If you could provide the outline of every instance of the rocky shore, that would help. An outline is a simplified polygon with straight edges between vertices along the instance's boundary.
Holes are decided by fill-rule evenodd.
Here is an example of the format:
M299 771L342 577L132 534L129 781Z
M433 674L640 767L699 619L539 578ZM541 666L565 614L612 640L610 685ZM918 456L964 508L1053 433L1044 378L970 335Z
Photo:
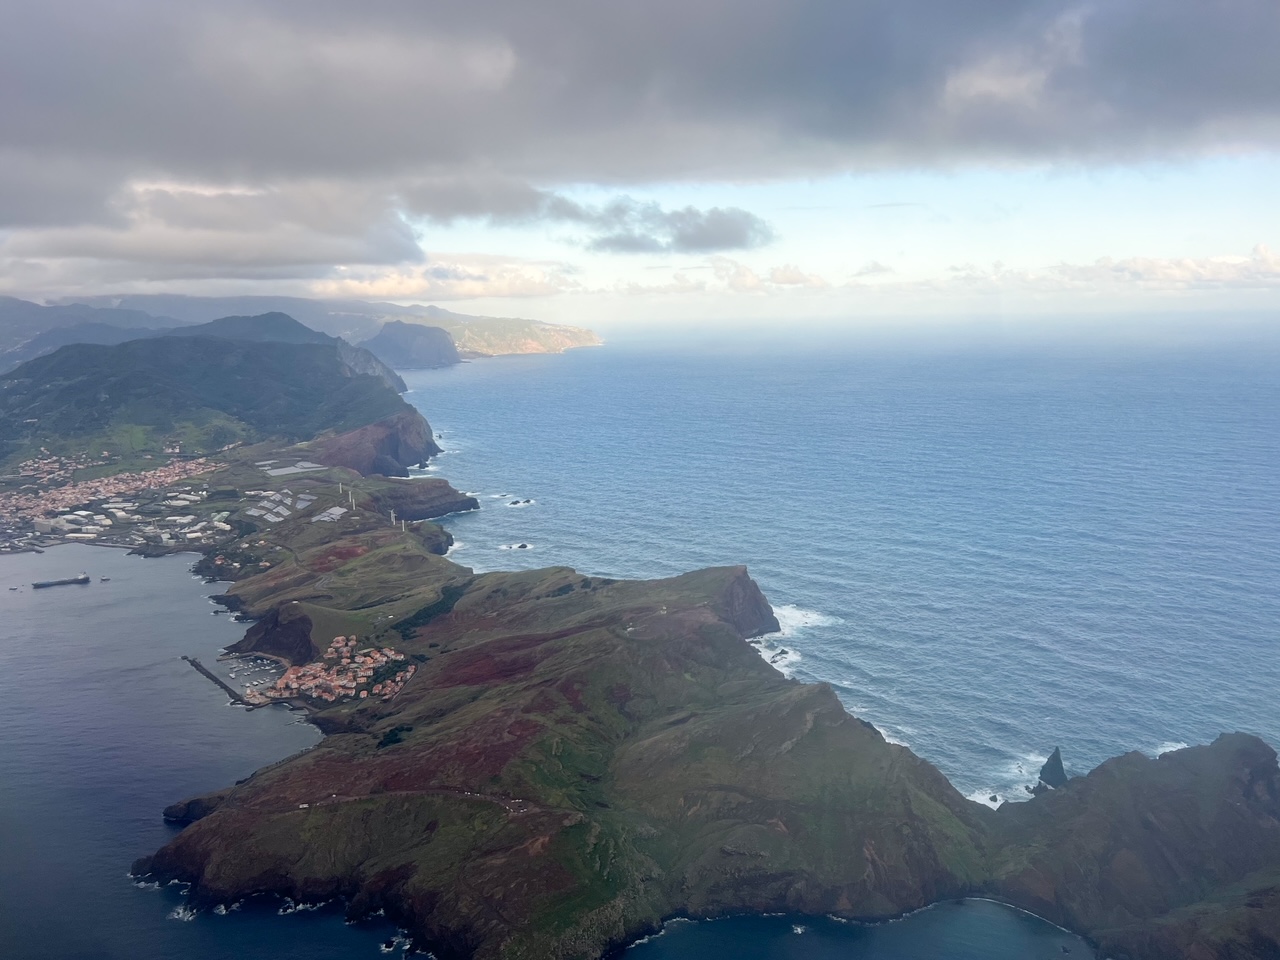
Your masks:
M362 700L310 706L327 737L317 748L209 796L184 800L165 813L192 825L133 870L159 879L188 881L195 906L211 907L263 893L304 901L344 897L353 916L382 910L440 958L593 958L653 930L667 917L781 912L883 920L943 899L975 895L999 898L1084 934L1114 958L1265 958L1280 950L1280 769L1270 746L1242 733L1150 760L1130 753L1029 800L992 810L963 798L935 768L847 712L829 687L786 680L745 641L778 628L767 602L744 568L716 568L656 582L611 581L563 568L477 575L432 551L429 522L401 532L381 520L383 505L370 496L364 506L379 522L330 530L299 524L245 535L240 548L272 551L269 568L246 564L224 600L257 621L236 649L310 663L340 634L402 650L418 668L392 702Z

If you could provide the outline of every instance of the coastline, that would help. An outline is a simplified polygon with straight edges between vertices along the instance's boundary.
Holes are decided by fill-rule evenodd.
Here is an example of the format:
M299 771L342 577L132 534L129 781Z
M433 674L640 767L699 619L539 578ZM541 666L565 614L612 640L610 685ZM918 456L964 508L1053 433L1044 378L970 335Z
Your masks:
M477 691L476 696L496 696L495 709L503 710L497 704L519 694L505 686L512 680L524 676L527 669L538 669L536 665L545 654L538 654L538 659L521 665L514 673L501 665L502 659L510 656L506 646L520 637L527 638L517 642L527 645L530 641L549 649L563 638L573 638L575 627L567 633L556 625L563 614L554 611L563 608L572 619L564 623L577 622L573 618L592 616L590 630L605 630L606 634L624 642L621 649L627 649L627 643L644 635L660 646L671 643L688 643L693 636L689 631L691 622L704 623L706 627L718 622L717 630L730 627L723 637L713 642L723 670L727 664L737 683L748 683L760 693L752 695L777 699L778 703L809 702L810 716L827 716L820 726L846 730L844 736L851 752L844 761L836 761L825 755L825 748L803 760L804 764L850 763L854 765L887 763L891 766L907 761L910 766L905 774L911 792L925 790L947 812L931 815L954 821L954 826L944 826L920 820L918 814L912 815L904 811L891 818L895 823L901 818L908 822L915 822L925 831L921 840L928 847L940 842L953 843L941 839L948 831L963 830L974 838L973 842L1005 844L1006 840L995 841L1007 829L1001 825L1000 815L973 801L961 797L949 783L929 765L915 757L907 749L886 742L879 732L849 716L827 687L804 685L783 679L759 654L746 638L779 629L778 625L762 596L743 570L718 572L702 571L685 576L696 582L716 583L711 594L703 594L701 586L693 589L673 586L686 578L646 583L622 581L596 581L563 568L529 571L514 574L494 573L475 575L438 556L426 561L426 566L420 568L417 589L425 588L420 576L428 570L436 585L421 596L428 601L433 591L436 598L414 614L414 604L396 606L397 614L389 619L392 626L400 623L398 649L406 649L421 659L420 664L424 669L428 686L411 686L414 692L407 706L367 708L349 704L323 704L311 711L311 719L327 736L316 751L310 751L306 762L287 761L271 769L269 776L255 777L233 789L228 795L210 799L209 810L155 858L145 858L135 866L135 871L192 883L191 900L193 907L225 905L253 892L273 892L290 898L295 902L309 902L311 895L331 900L336 895L347 903L350 916L362 916L381 911L409 931L416 945L442 956L470 956L472 950L463 951L451 946L448 924L461 918L455 916L452 922L445 915L424 925L417 908L384 893L376 894L352 878L340 879L341 873L315 887L316 881L274 881L265 888L258 887L240 888L234 885L227 887L225 877L211 886L208 868L197 864L212 856L215 860L222 858L216 847L209 847L209 840L191 839L197 836L220 837L216 842L219 846L231 835L226 831L233 831L237 834L247 830L250 836L254 835L260 822L275 824L270 829L277 832L282 828L291 831L302 828L302 824L316 817L343 820L342 809L355 808L366 811L363 817L376 816L376 810L416 806L433 811L435 817L461 815L464 822L470 815L464 809L475 806L468 798L490 804L490 809L505 810L507 821L517 834L524 835L529 823L538 818L544 823L541 829L551 829L554 835L586 819L599 825L605 823L575 801L563 806L563 801L549 804L546 799L538 799L540 789L522 773L518 784L483 787L480 780L452 777L441 780L433 774L427 774L425 779L406 781L400 766L388 767L375 757L365 755L362 737L382 738L378 745L379 750L396 729L414 730L415 723L407 719L420 709L439 710L428 705L435 695L433 690L443 684L446 690L461 680L464 688ZM893 884L908 883L915 892L905 894L906 902L900 901L897 909L884 909L883 905L860 910L853 899L835 913L844 919L864 923L899 919L929 906L958 899L981 899L1016 907L1030 915L1067 929L1066 925L1034 909L1034 897L1030 902L1025 894L1019 894L1016 888L1003 892L991 886L992 880L983 880L978 876L948 875L948 869L939 864L924 875L913 875L911 871L899 872ZM324 583L330 592L337 581L327 574L318 572L304 551L289 547L294 561L278 564L276 570L252 575L230 585L227 596L235 599L233 603L247 615L259 617L258 624L264 623L264 617L281 616L280 611L299 606L298 598L313 595L317 584ZM592 955L613 955L660 929L664 921L657 917L644 918L643 911L611 931L607 927L590 934ZM753 908L743 911L749 903L734 899L739 895L731 888L724 888L716 897L728 899L704 902L697 910L679 909L665 915L669 918L685 917L712 918L744 914L759 915L777 912L772 903L766 901ZM282 619L279 624L273 623L257 634L254 642L246 646L237 645L240 649L259 654L270 653L280 659L297 663L297 642L283 640L285 626ZM821 894L818 899L791 901L788 914L807 917L831 916L834 900L823 901L829 894ZM470 723L470 733L459 730L448 734L433 750L462 751L458 756L470 756L474 748L467 742L476 735L477 728ZM605 620L586 612L596 609L601 603L592 595L603 588L610 595L620 591L629 598L618 614L606 614ZM765 847L749 846L739 849L740 841L725 842L720 857L769 857L777 855L765 852L775 840L764 841L762 836L750 844L766 843ZM314 556L330 556L342 550L358 554L357 543L367 542L359 536L315 544L310 548ZM327 771L323 796L333 795L344 798L341 804L329 804L324 800L314 800L314 786L306 786L313 781L308 770L322 763ZM388 550L392 555L408 536L399 530L375 535L377 542L368 545L377 554ZM687 707L681 717L681 704L696 702L703 696L695 687L671 702L667 709L675 711L668 723L680 724L688 721ZM328 616L314 607L313 600L300 604L307 609L304 631L309 635L313 626L312 616ZM392 627L382 627L380 633L366 641L375 645L390 642L387 638ZM519 591L526 599L483 599L503 596L520 583ZM565 946L557 947L549 941L536 949L549 951L547 956L558 956ZM665 802L652 792L651 785L638 785L626 789L647 791L654 799L643 803ZM463 597L472 597L467 615L460 618L459 600ZM474 628L481 622L492 639L487 641L474 635ZM328 610L341 609L344 603L340 596L330 596ZM727 729L719 727L713 741L734 737ZM892 834L877 834L876 844L893 844ZM483 855L469 853L462 863L483 862ZM778 735L771 722L771 735L762 726L754 736ZM520 626L516 633L509 633L500 624L511 620L512 627ZM538 707L531 715L527 706L525 714L535 718L550 707ZM458 592L450 597L446 588L449 583L456 584ZM370 613L366 607L362 616L381 620L383 615ZM881 802L896 804L892 789ZM521 883L519 879L503 878L503 885ZM282 654L281 643L286 643L294 654ZM482 947L476 955L490 956L490 948ZM569 707L578 702L572 698L582 695L569 692ZM497 776L500 767L487 767L482 764L477 770L492 769ZM548 651L548 663L557 661L557 654ZM608 802L598 801L606 809L615 805L611 797ZM731 869L741 871L741 864L752 864L749 858ZM714 867L709 877L719 876L720 867ZM494 654L484 652L490 647L505 652ZM780 906L788 904L786 897L773 902ZM688 619L696 610L701 610L694 622ZM194 861L188 858L197 850L202 851ZM599 795L588 783L588 795ZM549 869L549 864L535 868L539 872ZM535 634L529 635L530 626L536 622ZM509 854L503 854L504 862L510 867ZM582 682L590 684L594 682L585 674ZM534 799L513 801L513 797L530 797ZM868 906L878 902L873 899L862 901ZM318 651L313 637L312 657ZM756 719L744 719L748 725L756 724ZM484 748L485 756L497 745ZM806 735L801 733L801 739L787 742L801 743ZM1033 807L1033 801L1016 806ZM926 893L929 884L940 885ZM711 614L711 609L721 609L721 614ZM533 608L527 606L530 597L535 604ZM780 794L777 802L788 803ZM979 868L985 872L993 868L988 866ZM578 606L570 608L565 605L575 602ZM526 813L525 803L532 804L527 809L533 813ZM404 762L413 762L409 753ZM644 604L640 609L633 605L638 602ZM852 740L848 740L849 733L856 733ZM399 745L399 739L392 739L391 743ZM908 859L922 854L907 854ZM926 887L914 886L925 881ZM366 842L376 842L372 835ZM750 890L752 885L748 882L744 888ZM260 841L249 841L251 847ZM478 922L474 916L468 923ZM488 664L478 673L481 664ZM603 610L612 609L607 603ZM723 678L714 683L724 684ZM815 721L809 720L810 730ZM729 771L725 770L718 775L723 776ZM1083 935L1088 936L1090 931L1084 930ZM713 620L703 619L710 614ZM616 780L617 771L610 777ZM1042 802L1036 809L1045 808ZM486 687L486 682L497 686ZM635 694L627 693L628 700ZM531 641L530 635L539 638ZM753 714L759 707L752 707ZM501 588L500 584L512 584ZM796 756L790 753L788 760ZM456 677L461 670L462 678ZM573 601L574 596L582 599ZM989 838L979 841L979 837ZM1082 934L1069 931L1078 936Z
M699 923L753 916L783 917L811 921L832 916L827 914L809 914L745 913L698 917L678 914L662 918L653 929L638 932L633 936L623 938L610 945L600 954L602 958L619 958L632 947L654 936L661 935L670 923L684 921ZM898 922L949 901L939 900L891 917L832 917L842 922L850 922L862 925L880 925ZM251 779L313 751L323 744L323 739L316 744L273 761L249 775ZM309 902L293 900L281 893L279 903L302 910L311 910L334 904L333 900ZM184 554L192 559L187 569L205 585L229 583L200 577L194 571L195 562L203 555L200 551L184 550L165 555ZM965 897L966 900L987 901L1017 910L1046 923L1050 921L1005 901L984 897ZM218 660L237 659L253 656L273 659L286 664L284 659L271 654L256 653L225 655ZM316 711L304 704L297 705L285 704L290 711L303 707L309 724ZM156 558L134 551L127 551L128 555L143 561ZM190 822L184 817L170 817L167 810L165 821L176 823ZM411 937L411 931L401 927L397 934L405 939ZM225 911L233 907L235 903L215 905ZM208 598L218 604L219 596L213 595ZM144 881L143 877L131 876L135 881ZM200 910L187 901L190 910ZM1073 936L1079 936L1072 931L1060 928ZM106 544L85 544L97 546L109 546ZM71 543L56 546L75 546ZM122 545L111 545L123 550ZM372 912L365 918L374 916Z
M779 628L768 603L743 568L706 569L656 582L584 577L567 568L476 574L441 557L450 544L433 523L402 518L426 489L433 504L467 502L443 480L400 486L320 467L286 492L297 517L238 529L238 537L205 546L196 570L235 566L224 605L255 621L237 648L296 664L313 662L334 634L409 653L423 670L395 704L364 703L344 695L313 707L312 722L326 735L319 748L281 761L207 799L202 816L142 866L158 877L191 883L191 904L222 905L269 892L302 903L343 897L352 916L384 912L442 955L499 956L514 935L532 955L568 956L632 942L667 916L722 917L740 911L884 920L973 893L1002 894L1032 915L1045 877L1059 895L1089 894L1054 879L1073 842L1052 812L1069 793L1087 808L1090 830L1124 828L1104 777L1020 806L1034 811L1001 817L965 799L932 767L846 712L829 688L782 679L746 640ZM1233 803L1231 773L1240 763L1263 777L1275 761L1256 740L1236 737L1150 767L1124 757L1112 763L1162 817L1163 779L1176 766L1203 774L1211 803ZM410 852L443 830L459 852L442 866L490 877L465 900L442 900L458 889L455 875L431 877L427 895L367 870L365 847L406 876L442 865ZM334 864L317 872L296 859L297 839L318 830L335 839ZM1248 822L1231 827L1244 833L1180 838L1188 855L1252 840ZM347 483L350 508L333 526L316 523L335 501L334 483ZM387 846L389 825L419 823L413 844ZM263 486L261 465L238 462L220 469ZM1031 850L1038 859L1030 879L1009 870ZM1247 875L1248 851L1227 867L1237 879ZM494 913L493 902L511 890L526 891ZM247 872L248 862L275 864L269 874ZM235 502L247 513L262 490ZM809 809L822 810L820 830L809 823ZM848 862L826 862L836 849L848 852Z

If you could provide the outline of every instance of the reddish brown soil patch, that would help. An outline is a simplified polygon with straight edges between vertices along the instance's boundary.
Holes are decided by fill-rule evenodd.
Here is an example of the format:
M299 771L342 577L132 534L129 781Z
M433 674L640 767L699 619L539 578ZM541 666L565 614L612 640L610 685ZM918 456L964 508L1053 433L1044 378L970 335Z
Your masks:
M553 715L559 706L559 702L545 689L539 691L532 700L522 707L522 713L544 716Z
M363 545L333 546L321 557L308 563L308 569L314 572L323 573L330 572L342 565L369 552L369 547Z
M418 790L444 786L471 789L500 774L508 763L523 753L543 730L543 724L531 718L518 715L514 709L494 712L467 728L465 735L458 734L456 739L446 739L427 745L408 757L402 755L379 758L375 768L367 771L389 791Z
M586 709L582 697L582 689L583 685L581 681L573 678L565 678L556 688L565 698L576 713L583 713Z
M441 687L490 685L506 682L531 673L544 658L536 649L556 637L540 635L490 641L472 649L453 652L441 663L440 671L432 681L432 686Z

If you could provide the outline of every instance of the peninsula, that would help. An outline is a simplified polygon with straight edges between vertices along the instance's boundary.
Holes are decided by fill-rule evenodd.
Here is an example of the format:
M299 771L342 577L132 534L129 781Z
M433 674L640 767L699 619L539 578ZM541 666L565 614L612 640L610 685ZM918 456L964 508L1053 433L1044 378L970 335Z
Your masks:
M656 928L665 918L773 911L877 920L944 899L980 895L1008 901L1092 938L1108 956L1133 960L1274 957L1280 946L1280 768L1271 746L1242 733L1152 759L1129 753L1027 800L992 810L963 798L937 769L846 711L830 687L785 679L747 641L779 627L767 601L743 567L722 567L651 582L614 581L561 568L479 575L445 557L450 536L431 519L477 504L442 481L385 477L435 453L429 425L376 376L352 370L327 343L252 345L177 336L111 347L69 347L14 370L1 397L18 416L4 437L14 461L42 443L71 463L96 452L105 437L126 435L142 388L172 397L165 426L202 445L215 423L240 438L150 489L184 526L121 520L142 553L198 549L197 572L228 582L221 602L254 623L229 654L276 657L290 668L256 699L304 706L326 736L318 746L214 793L173 803L165 817L190 824L167 845L133 865L135 874L186 882L197 909L273 893L309 902L343 897L353 917L383 911L440 958L595 958ZM37 496L15 512L15 523L111 515L104 499L81 490L44 516ZM186 351L212 351L223 360L180 384L165 371ZM269 386L243 375L262 363L276 375ZM272 421L245 398L249 392L276 412ZM74 398L106 396L87 411ZM165 442L151 427L138 443Z

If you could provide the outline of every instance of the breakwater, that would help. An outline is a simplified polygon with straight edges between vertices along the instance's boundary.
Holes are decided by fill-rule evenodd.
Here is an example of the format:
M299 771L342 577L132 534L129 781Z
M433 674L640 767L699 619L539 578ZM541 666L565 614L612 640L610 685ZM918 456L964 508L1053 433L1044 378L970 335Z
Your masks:
M234 702L247 705L242 695L203 665L198 658L183 655L182 659L188 662L199 672L226 692Z

